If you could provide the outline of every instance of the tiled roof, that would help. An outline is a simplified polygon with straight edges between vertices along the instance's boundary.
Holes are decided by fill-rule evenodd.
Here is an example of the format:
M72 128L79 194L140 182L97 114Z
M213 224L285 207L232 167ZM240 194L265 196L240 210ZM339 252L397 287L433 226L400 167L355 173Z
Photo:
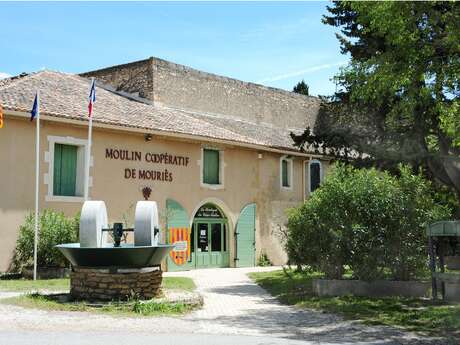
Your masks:
M231 118L157 106L123 96L102 87L98 87L93 122L119 126L198 136L208 139L218 139L287 150L297 150L292 144L290 137L291 130L276 128L267 124L257 124L250 122ZM40 90L40 103L41 114L71 119L87 120L88 93L90 80L73 74L45 70L24 76L0 80L0 102L5 109L30 112L36 90ZM299 128L293 132L301 132L304 128Z

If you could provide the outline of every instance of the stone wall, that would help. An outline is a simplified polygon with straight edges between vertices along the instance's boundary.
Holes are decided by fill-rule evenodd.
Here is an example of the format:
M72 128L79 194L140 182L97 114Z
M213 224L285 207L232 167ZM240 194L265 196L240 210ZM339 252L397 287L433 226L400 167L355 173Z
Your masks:
M85 77L95 77L104 83L112 86L117 90L136 94L160 105L207 113L244 119L257 123L266 123L291 129L309 126L313 127L320 104L319 99L265 86L216 75L153 57L148 59L80 74Z
M114 87L118 91L122 91L136 95L153 101L154 97L153 90L152 67L152 59L147 59L126 64L114 66L81 74L84 77L95 77L97 81Z
M113 271L108 268L90 268L74 267L70 275L71 285L70 295L75 299L94 300L125 300L131 297L136 297L140 299L150 299L158 295L161 286L162 278L162 271L156 267L152 267L137 269L116 269Z
M431 282L413 281L390 281L384 280L368 282L359 280L338 280L314 279L312 282L313 293L320 297L343 296L353 296L370 297L374 298L379 297L390 297L399 296L409 298L429 297L431 286Z
M210 113L219 114L246 119L256 123L267 123L288 128L303 128L314 123L319 106L319 99L259 85L200 71L198 70L159 59L153 58L153 70L155 102L170 106Z

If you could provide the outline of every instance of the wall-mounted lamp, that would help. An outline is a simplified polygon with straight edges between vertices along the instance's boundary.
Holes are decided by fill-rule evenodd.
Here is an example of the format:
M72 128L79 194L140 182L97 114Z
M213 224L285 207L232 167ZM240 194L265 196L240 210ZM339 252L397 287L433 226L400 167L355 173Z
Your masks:
M262 153L258 153L258 159L262 159L263 158L263 154Z
M148 142L152 140L152 134L148 133L150 134L145 134L145 141Z

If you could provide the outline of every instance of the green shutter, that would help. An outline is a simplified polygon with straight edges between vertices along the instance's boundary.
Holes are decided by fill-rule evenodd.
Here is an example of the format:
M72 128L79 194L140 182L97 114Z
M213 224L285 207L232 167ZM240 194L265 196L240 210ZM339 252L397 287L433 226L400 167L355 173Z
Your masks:
M53 195L66 196L75 196L76 180L77 156L77 147L71 145L55 144L54 161L53 190Z
M167 199L166 204L167 231L166 232L167 243L170 243L170 228L189 228L190 224L188 215L185 209L176 201L172 199ZM177 271L188 270L194 267L194 263L189 261L183 265L179 266L175 264L169 254L167 257L167 271Z
M55 144L54 151L54 163L53 184L53 194L56 195L61 195L61 168L62 146L64 145L59 144Z
M203 182L207 184L220 184L219 175L219 151L215 150L204 149L203 155L204 160L203 169Z
M285 187L289 187L288 169L288 161L284 159L282 161L282 186Z
M188 228L190 224L189 223L189 219L186 210L176 201L171 199L167 199L166 203L167 213L167 221L168 231L170 227L179 228L184 228L184 227Z
M255 265L255 228L256 204L250 204L245 206L241 212L237 224L237 251L236 255L237 259L236 264L237 267L251 267Z

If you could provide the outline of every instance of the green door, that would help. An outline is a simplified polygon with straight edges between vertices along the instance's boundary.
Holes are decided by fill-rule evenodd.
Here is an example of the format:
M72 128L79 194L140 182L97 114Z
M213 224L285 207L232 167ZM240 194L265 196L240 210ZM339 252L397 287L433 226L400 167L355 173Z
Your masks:
M186 263L176 264L169 254L167 258L168 271L177 271L188 270L198 268L221 267L229 267L228 234L227 219L214 206L208 205L204 205L196 213L190 235L190 256ZM189 228L189 222L187 213L183 207L177 202L169 198L166 203L167 209L167 235L168 233L167 243L171 243L171 229L180 228Z
M245 206L241 212L237 223L236 232L236 241L237 245L236 254L236 267L250 267L255 266L255 226L256 204L250 204Z
M227 224L225 219L198 219L196 218L194 222L192 234L192 239L194 239L194 260L196 268L223 267L229 267L229 258L227 238Z

